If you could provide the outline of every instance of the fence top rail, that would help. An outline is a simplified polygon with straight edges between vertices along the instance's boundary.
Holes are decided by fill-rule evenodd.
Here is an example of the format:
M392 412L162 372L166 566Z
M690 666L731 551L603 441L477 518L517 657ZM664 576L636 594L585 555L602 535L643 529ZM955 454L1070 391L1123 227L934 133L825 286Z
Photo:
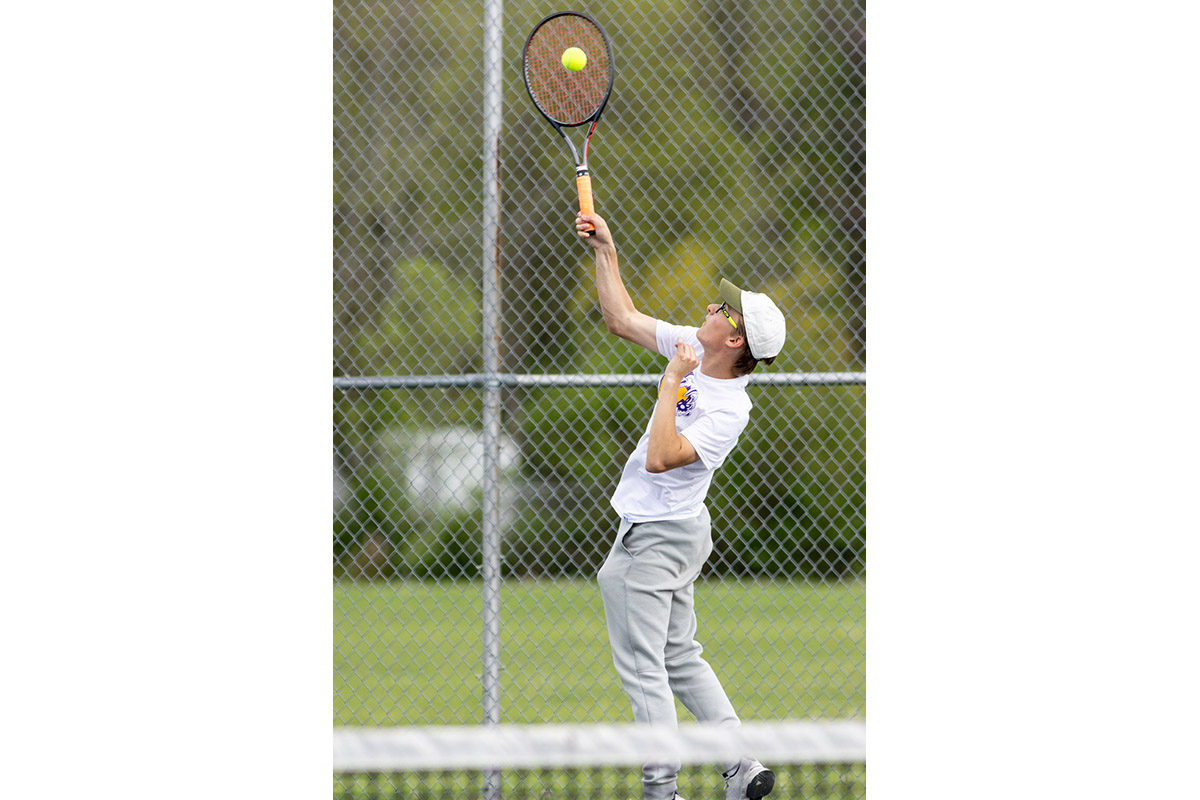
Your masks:
M640 765L648 759L678 760L685 764L722 763L752 751L758 759L783 764L866 763L866 730L864 720L748 722L739 727L692 723L670 726L619 724L559 724L366 728L362 727L335 727L333 735L333 772L352 772L510 768L572 768Z
M615 387L619 386L656 385L662 376L658 374L511 374L499 373L492 375L478 373L470 374L334 377L333 385L334 390L413 388L481 387L492 385L503 387ZM866 372L832 372L812 373L794 372L750 375L750 384L757 385L812 386L817 385L866 385Z

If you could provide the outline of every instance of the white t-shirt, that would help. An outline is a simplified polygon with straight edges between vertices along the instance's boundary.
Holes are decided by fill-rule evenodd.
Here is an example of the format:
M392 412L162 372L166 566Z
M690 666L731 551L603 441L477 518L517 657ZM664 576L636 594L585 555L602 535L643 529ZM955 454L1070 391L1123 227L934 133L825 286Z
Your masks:
M705 376L698 367L681 382L675 417L677 431L689 441L699 456L698 462L659 473L650 473L645 468L650 428L649 424L626 464L611 503L624 520L635 523L648 521L692 518L700 514L714 472L731 452L748 421L752 403L746 391L749 375L725 380ZM669 359L674 356L676 341L680 337L694 348L699 359L703 361L703 347L696 337L697 328L671 325L660 320L656 323L656 346L661 355Z

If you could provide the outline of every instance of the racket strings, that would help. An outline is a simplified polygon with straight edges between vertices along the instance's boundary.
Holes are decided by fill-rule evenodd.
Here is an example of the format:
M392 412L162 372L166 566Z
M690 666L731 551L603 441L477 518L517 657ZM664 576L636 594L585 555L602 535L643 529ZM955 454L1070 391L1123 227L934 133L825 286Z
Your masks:
M548 117L564 125L578 125L590 119L603 104L610 85L611 68L604 36L595 25L582 17L562 14L541 24L530 38L526 48L525 65L526 80L533 100ZM568 47L578 47L586 53L587 63L582 70L576 71L565 68L561 60L562 54Z

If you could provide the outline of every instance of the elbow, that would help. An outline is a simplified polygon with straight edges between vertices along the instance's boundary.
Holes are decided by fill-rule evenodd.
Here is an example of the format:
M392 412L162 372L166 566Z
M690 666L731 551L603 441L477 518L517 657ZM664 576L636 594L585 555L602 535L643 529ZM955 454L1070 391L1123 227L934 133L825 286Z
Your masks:
M661 460L647 457L645 467L648 473L659 474L668 471L669 467Z
M631 331L635 312L609 308L608 309L602 308L603 315L607 331L609 333L619 337L628 339Z
M613 313L605 313L604 318L607 332L611 334L622 338L626 338L628 327L623 318Z

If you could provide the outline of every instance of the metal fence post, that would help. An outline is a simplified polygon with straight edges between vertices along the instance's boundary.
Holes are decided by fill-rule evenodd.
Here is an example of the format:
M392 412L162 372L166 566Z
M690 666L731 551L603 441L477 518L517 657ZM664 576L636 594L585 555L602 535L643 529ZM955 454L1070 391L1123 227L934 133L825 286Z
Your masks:
M484 378L482 420L484 444L482 518L482 700L484 725L497 725L500 720L500 453L500 422L499 229L499 144L502 98L501 58L502 32L502 0L487 0L484 13L483 136L482 292L483 362ZM484 772L483 789L485 800L499 800L501 793L499 770Z

